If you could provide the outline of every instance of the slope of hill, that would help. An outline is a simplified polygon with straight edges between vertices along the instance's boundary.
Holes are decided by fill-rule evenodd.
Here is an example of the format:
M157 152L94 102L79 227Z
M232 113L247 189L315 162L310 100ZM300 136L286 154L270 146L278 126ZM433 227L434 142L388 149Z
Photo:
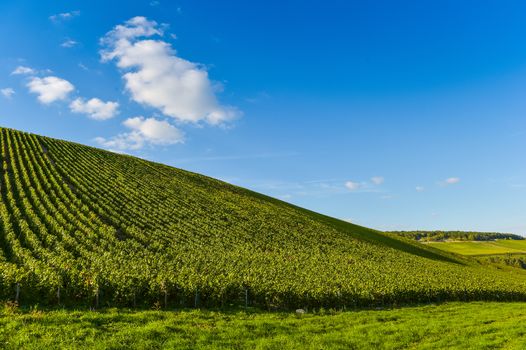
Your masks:
M444 252L395 235L386 234L331 218L204 176L128 156L115 154L85 146L7 129L0 129L2 160L0 216L0 299L15 299L22 303L86 303L119 305L152 304L183 306L214 306L231 303L287 307L323 305L328 306L352 306L388 303L478 299L526 299L526 284L523 276L483 269L468 259Z

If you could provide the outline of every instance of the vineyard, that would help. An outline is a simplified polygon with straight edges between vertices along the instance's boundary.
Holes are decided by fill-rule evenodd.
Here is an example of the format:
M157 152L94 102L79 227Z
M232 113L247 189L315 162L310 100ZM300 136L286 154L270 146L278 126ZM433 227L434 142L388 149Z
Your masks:
M352 308L357 306L452 300L526 300L526 281L523 275L506 273L484 268L472 260L435 249L402 237L369 229L327 217L208 177L128 156L3 128L0 132L2 170L0 188L0 300L11 300L21 304L108 305L178 307L212 307L232 304L287 308L323 306Z

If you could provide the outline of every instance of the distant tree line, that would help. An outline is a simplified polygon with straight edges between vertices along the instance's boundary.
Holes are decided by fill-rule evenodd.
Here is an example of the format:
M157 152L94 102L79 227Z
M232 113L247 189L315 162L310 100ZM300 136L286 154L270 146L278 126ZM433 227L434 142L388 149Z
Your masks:
M499 239L519 240L523 240L524 237L514 234L507 233L489 232L458 231L457 231L391 231L390 233L420 241L443 241L447 240L470 241L489 241Z

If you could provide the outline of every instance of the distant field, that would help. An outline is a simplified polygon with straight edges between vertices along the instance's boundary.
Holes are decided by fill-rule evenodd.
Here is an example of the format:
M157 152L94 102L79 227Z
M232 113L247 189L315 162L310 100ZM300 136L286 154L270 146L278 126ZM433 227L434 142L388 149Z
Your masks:
M497 240L495 241L473 241L451 242L435 242L425 243L428 245L445 251L465 255L486 255L509 254L515 254L526 253L526 240Z
M405 348L434 349L524 349L526 345L526 303L507 303L485 302L461 303L451 303L380 310L368 310L339 312L309 313L299 316L294 313L232 311L228 312L200 311L135 311L112 309L97 312L85 311L28 311L13 313L8 310L0 311L0 348L5 349L235 349L397 349Z

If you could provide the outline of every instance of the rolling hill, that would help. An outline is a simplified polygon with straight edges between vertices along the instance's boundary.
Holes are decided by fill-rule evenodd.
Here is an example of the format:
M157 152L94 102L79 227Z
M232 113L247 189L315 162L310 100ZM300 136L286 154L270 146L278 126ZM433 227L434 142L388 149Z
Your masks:
M355 225L306 210L266 196L201 175L125 155L121 155L73 143L3 128L0 132L2 171L0 186L0 299L13 299L21 303L132 305L190 306L216 306L228 304L247 304L268 307L337 306L337 307L451 300L526 300L526 286L524 276L481 267L471 259L444 252L408 239Z

